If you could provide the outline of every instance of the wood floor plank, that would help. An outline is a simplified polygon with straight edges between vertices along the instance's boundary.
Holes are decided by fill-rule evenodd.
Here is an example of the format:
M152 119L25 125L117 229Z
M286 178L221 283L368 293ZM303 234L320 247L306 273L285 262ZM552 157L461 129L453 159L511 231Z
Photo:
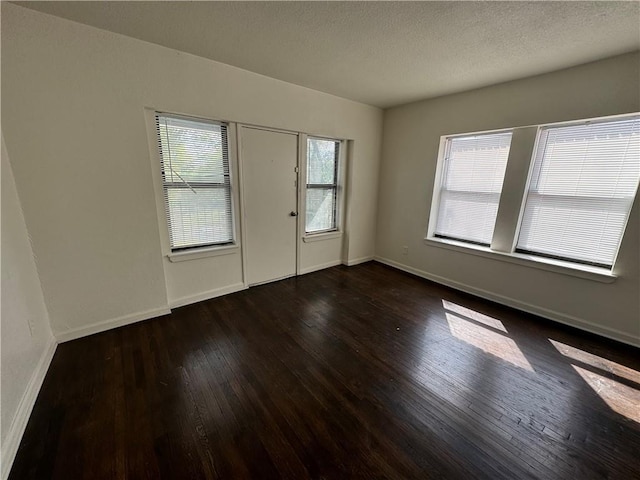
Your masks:
M11 471L10 479L336 479L351 478L420 479L640 479L640 412L634 410L640 390L640 358L638 350L444 287L372 262L354 267L336 267L175 309L172 314L59 345L43 385Z

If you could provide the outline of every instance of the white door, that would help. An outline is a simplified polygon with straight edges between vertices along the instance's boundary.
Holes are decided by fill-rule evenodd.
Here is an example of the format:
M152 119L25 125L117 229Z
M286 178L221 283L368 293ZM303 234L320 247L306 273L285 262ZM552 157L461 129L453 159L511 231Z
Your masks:
M246 280L250 286L296 275L297 187L297 174L298 138L296 134L266 130L243 126L240 133L245 229Z

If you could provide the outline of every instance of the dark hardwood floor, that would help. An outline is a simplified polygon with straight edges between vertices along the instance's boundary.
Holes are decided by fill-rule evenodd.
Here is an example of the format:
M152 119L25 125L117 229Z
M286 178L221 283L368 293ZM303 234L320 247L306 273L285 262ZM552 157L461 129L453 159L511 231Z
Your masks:
M640 361L637 349L562 326L446 288L373 262L355 267L337 267L176 309L172 314L59 345L43 386L12 469L11 479L264 479L433 478L540 479L640 479Z

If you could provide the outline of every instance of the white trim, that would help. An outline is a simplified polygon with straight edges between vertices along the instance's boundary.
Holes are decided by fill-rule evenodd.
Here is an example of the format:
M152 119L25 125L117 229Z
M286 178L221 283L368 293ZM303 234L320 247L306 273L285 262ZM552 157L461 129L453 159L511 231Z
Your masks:
M313 272L332 267L337 266L342 264L343 263L339 260L335 260L337 261L333 261L322 264L304 268L300 270L299 275L302 275Z
M444 173L444 159L447 147L447 136L441 136L440 138L438 152L436 159L436 168L434 176L434 184L431 201L429 217L427 225L427 236L430 237L435 233L440 203L442 178Z
M170 302L170 306L172 309L210 299L244 290L248 288L244 283L238 283L232 285L211 290L194 295L179 298Z
M1 471L1 479L7 479L32 411L57 347L57 343L54 337L51 337L49 342L42 354L19 403L12 421L2 446L1 461L2 466Z
M583 330L633 346L640 347L640 338L616 329L601 326L570 315L565 314L517 300L510 297L497 294L420 270L382 257L377 256L373 259L378 262L455 289L529 313L563 324Z
M266 280L260 282L254 283L248 285L247 288L255 287L272 283L296 277L295 273L291 274L289 274L284 276Z
M452 138L467 137L479 136L513 132L513 130L519 128L523 127L506 127L508 128L503 128L466 133L458 133L446 135L444 137L446 141Z
M282 129L275 127L263 126L250 124L242 122L236 122L239 126L256 130L260 130L273 132L291 135L295 136L299 136L301 132L290 130Z
M353 206L353 172L354 144L353 140L345 140L345 146L344 153L345 153L343 185L343 224L342 252L341 257L343 264L348 265L351 236L351 231L354 215L352 210Z
M536 256L530 254L501 252L484 246L465 243L447 239L433 238L425 238L424 243L429 246L443 248L459 252L507 262L529 267L577 277L596 281L604 283L611 283L615 281L617 276L607 269L593 266L577 264L565 261Z
M446 137L470 135L478 135L504 131L512 129L531 128L576 124L588 122L599 122L614 121L626 117L636 116L640 113L637 111L589 118L584 118L569 120L562 120L557 122L547 123L533 124L519 125L511 127L507 127L490 130L483 130L471 132L466 132L454 133L445 135L441 138Z
M296 220L296 275L300 275L304 272L301 271L301 258L305 233L306 215L306 187L307 147L308 135L301 132L298 138L298 151L296 169L296 210L298 213Z
M238 216L240 213L239 197L240 189L238 167L237 134L237 125L234 123L228 123L227 134L227 145L229 157L229 171L231 186L232 230L233 228L233 246L239 247L243 245L241 237L239 237L239 227Z
M127 315L95 323L75 329L71 329L63 332L58 332L54 334L58 342L62 343L109 330L122 326L172 313L168 307L162 307Z
M342 231L332 231L328 232L314 234L307 234L302 237L303 242L306 243L321 241L325 240L329 240L342 237L343 234Z
M348 259L342 264L349 266L353 266L370 261L375 259L375 256L363 256L365 257L361 257L353 259Z
M168 229L164 203L164 194L162 184L161 165L157 140L157 134L155 124L155 118L156 110L145 106L144 114L147 130L147 139L149 150L149 158L154 191L156 209L158 236L162 252L170 252ZM163 274L163 281L165 289L165 298L168 298L169 292L167 282L167 267L164 261L162 262Z
M248 265L246 243L246 230L245 201L245 184L243 168L242 133L243 124L238 123L234 124L235 130L235 138L234 145L236 153L237 178L238 186L237 192L239 205L238 211L239 217L238 225L240 229L239 236L241 246L242 244L241 261L242 277L244 286L248 287L247 276Z
M518 128L513 130L512 138L498 206L491 243L491 248L496 251L507 253L513 252L518 238L527 197L529 181L533 172L533 155L537 148L539 128ZM427 238L434 237L432 232Z
M639 111L626 113L595 117L591 118L563 121L548 123L539 124L538 127L541 129L551 127L563 126L577 124L598 123L602 123L619 120L622 120L626 117L635 117L639 116Z
M167 255L169 261L173 263L197 259L214 256L226 255L239 253L240 249L238 245L236 244L226 246L210 247L174 252Z

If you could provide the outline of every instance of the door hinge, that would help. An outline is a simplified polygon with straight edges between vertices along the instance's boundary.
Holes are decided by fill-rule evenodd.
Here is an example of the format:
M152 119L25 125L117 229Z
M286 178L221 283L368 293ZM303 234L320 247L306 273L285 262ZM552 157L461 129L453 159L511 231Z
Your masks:
M299 167L296 166L294 169L294 172L299 173Z

